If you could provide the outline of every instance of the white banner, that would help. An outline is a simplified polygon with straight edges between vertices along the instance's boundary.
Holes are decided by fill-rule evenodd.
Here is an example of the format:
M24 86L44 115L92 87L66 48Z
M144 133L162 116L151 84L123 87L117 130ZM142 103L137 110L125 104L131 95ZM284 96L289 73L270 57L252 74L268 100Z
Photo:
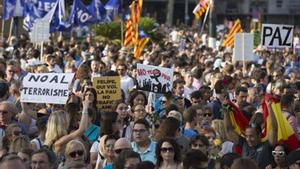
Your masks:
M272 48L284 48L288 47L288 48L292 47L293 39L293 26L291 25L286 25L268 24L262 24L261 38L261 42L262 46Z
M21 102L38 103L46 103L61 104L65 104L69 96L69 87L71 83L74 76L74 73L41 73L39 74L29 73L24 77L23 82L23 86L21 94Z
M167 93L172 92L173 82L173 69L160 67L154 66L149 65L137 64L137 78L138 84L137 88L140 90L148 91L156 93Z

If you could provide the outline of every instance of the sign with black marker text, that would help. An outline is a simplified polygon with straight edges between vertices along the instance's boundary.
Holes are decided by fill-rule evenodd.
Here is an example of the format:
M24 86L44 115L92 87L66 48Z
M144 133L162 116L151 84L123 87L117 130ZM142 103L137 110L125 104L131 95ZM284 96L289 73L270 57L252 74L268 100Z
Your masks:
M140 90L148 91L156 93L167 93L172 92L173 82L173 69L155 66L149 65L137 64L137 78L138 84L137 88Z
M69 87L71 83L74 76L74 73L29 73L24 77L23 81L23 85L21 95L21 102L38 103L44 103L61 104L65 104L69 96Z
M269 48L284 48L288 47L288 48L292 47L293 39L293 31L294 27L291 25L287 25L269 24L262 24L261 38L261 42L262 46Z

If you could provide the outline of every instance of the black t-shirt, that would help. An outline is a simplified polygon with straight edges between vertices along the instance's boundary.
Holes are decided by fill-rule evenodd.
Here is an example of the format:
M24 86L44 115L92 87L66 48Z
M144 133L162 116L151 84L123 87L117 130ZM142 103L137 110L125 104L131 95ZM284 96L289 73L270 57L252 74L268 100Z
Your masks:
M272 163L272 152L273 148L271 144L268 141L264 142L261 143L254 147L249 147L247 143L245 138L241 137L240 137L239 141L239 145L242 149L242 156L250 158L254 160L258 163L259 168L265 169L266 166Z

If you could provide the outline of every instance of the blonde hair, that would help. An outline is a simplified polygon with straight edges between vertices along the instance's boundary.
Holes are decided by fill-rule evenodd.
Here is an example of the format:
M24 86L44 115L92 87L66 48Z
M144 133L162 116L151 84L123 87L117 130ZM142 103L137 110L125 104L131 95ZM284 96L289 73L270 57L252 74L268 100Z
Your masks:
M48 145L49 147L54 144L56 140L57 140L61 137L68 134L67 130L69 125L67 123L66 116L64 111L56 111L52 113L51 114L48 120L46 133L45 138L45 145Z
M41 65L37 67L35 71L35 73L49 73L49 70L48 69L45 65Z
M87 152L86 149L84 145L80 140L75 139L70 141L69 141L66 146L65 151L65 157L68 157L69 153L73 150L72 148L79 144L82 148L84 152L84 158L85 160L87 156Z
M226 140L225 128L224 121L222 120L215 119L217 120L213 120L212 123L211 127L213 128L216 133L217 137L222 141Z

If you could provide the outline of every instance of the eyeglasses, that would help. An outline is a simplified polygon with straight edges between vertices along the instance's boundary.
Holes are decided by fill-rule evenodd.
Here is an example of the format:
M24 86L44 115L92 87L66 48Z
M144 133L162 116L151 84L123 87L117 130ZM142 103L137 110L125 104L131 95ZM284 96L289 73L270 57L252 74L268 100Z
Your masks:
M170 153L174 152L174 148L172 147L162 147L161 150L161 152L165 153L168 152L172 152Z
M197 143L193 144L192 145L192 146L197 147L203 147L205 145L201 144L195 144Z
M198 115L202 116L206 117L204 116L211 117L212 115L212 113L199 113Z
M274 151L276 150L272 151L272 155L274 156L278 155L278 156L282 157L286 154L285 153L284 151Z
M69 152L69 156L72 158L75 158L77 156L75 155L81 156L85 153L84 152L83 150L77 150L79 151L74 151L70 153Z
M133 132L136 133L143 133L147 131L144 129L133 129Z
M0 110L0 114L4 114L2 115L8 114L8 111L6 110Z

